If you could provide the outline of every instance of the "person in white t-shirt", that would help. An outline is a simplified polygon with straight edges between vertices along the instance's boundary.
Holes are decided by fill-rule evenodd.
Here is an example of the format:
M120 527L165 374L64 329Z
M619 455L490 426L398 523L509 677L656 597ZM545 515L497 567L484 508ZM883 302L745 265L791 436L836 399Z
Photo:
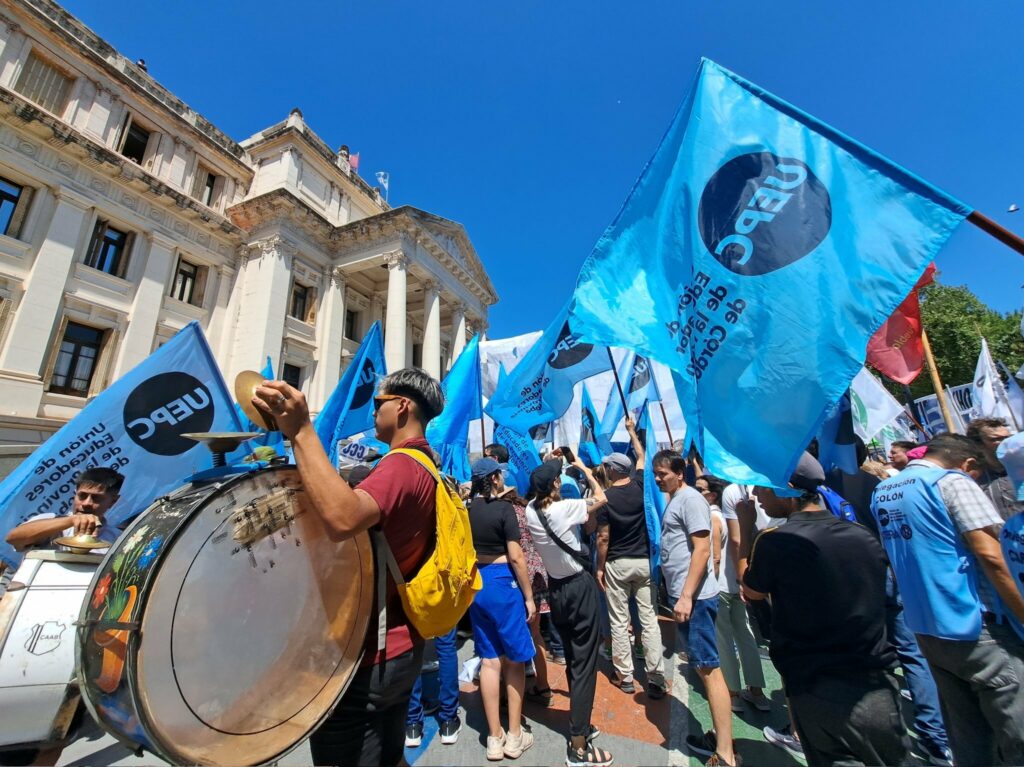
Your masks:
M120 534L121 530L107 522L105 515L119 498L119 493L124 481L124 476L109 467L92 467L81 472L76 478L76 488L71 515L60 515L50 512L38 514L29 518L9 532L6 538L7 543L18 551L50 545L54 538L85 534L113 543ZM96 553L102 553L106 549L96 549Z
M697 479L695 486L711 506L713 518L718 517L722 526L720 538L723 548L719 570L719 609L716 619L716 634L721 666L730 694L732 711L742 713L744 700L763 712L770 711L771 705L764 693L765 680L758 648L749 624L746 605L742 601L735 568L729 557L728 535L723 514L717 505L725 492L725 484L713 476L706 475ZM747 686L741 689L740 676L741 666Z
M600 645L600 604L597 582L583 563L589 567L589 553L581 542L578 527L582 525L587 535L596 529L596 512L607 503L604 490L578 458L572 463L583 472L593 491L593 496L586 499L562 499L560 495L561 481L561 459L546 462L532 472L526 518L528 528L548 574L549 598L552 619L564 642L570 700L570 732L566 758L567 767L601 767L612 763L613 755L592 745L591 715L595 698L598 656Z

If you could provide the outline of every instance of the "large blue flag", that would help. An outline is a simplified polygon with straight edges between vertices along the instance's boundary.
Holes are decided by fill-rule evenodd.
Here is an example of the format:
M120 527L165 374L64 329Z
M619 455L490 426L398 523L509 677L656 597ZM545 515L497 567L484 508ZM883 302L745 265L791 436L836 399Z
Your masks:
M594 467L600 464L602 457L602 452L598 444L596 431L597 425L596 412L588 390L584 383L582 393L580 434L578 448L578 453L582 461L589 467Z
M82 411L40 446L0 484L0 558L14 566L21 557L2 540L9 531L28 518L41 513L68 514L72 509L76 475L87 468L102 466L116 469L126 477L117 502L111 509L107 519L115 525L145 509L155 499L182 484L189 475L212 466L212 456L206 447L182 435L194 432L230 432L243 431L230 394L199 325L192 322L85 406Z
M562 416L572 403L575 383L612 368L607 348L581 342L568 320L568 306L566 306L508 376L504 384L496 389L486 408L486 412L497 422L519 431L554 420Z
M431 446L440 455L442 472L454 477L461 482L469 481L471 476L468 458L468 433L470 421L482 418L479 337L475 335L456 359L441 385L445 398L445 406L443 412L429 423L426 432L426 437Z
M524 496L528 493L530 474L541 462L536 443L531 433L521 433L500 424L496 424L493 433L493 441L504 446L509 452L508 472L520 495ZM507 372L501 363L498 374L499 388L507 377ZM539 431L543 429L546 435L546 424L533 429Z
M678 370L677 386L691 442L696 444L712 473L731 481L783 484L819 427L827 407L838 400L862 366L868 340L898 306L969 210L961 203L828 126L708 60L702 60L693 88L622 208L581 269L570 319L573 328L586 342L627 347Z
M243 431L250 432L263 432L261 436L253 439L241 447L241 451L250 452L254 448L260 446L273 447L280 456L284 454L284 442L283 435L278 431L267 431L265 426L253 423L245 414L240 405L236 402L235 406L237 418L243 425ZM261 373L265 380L274 380L274 373L271 359L268 355L264 368Z
M654 427L649 416L649 406L644 406L638 425L638 436L643 435L645 456L644 464L642 468L644 484L644 502L645 518L650 545L650 565L652 577L656 585L660 576L662 522L666 504L665 496L656 485L653 468L653 459L658 450Z
M358 433L374 430L374 415L373 398L378 382L386 373L380 322L374 322L336 387L314 422L314 428L332 464L337 465L337 447L340 440Z

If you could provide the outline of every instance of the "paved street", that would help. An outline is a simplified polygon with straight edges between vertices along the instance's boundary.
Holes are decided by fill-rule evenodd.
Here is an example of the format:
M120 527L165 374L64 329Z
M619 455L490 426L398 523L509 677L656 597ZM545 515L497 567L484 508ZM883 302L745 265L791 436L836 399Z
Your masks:
M672 664L672 694L659 701L651 701L641 692L628 696L609 683L610 663L601 658L593 721L603 732L598 743L615 755L617 765L697 765L702 763L685 752L686 735L710 727L710 716L701 684L676 655ZM437 721L427 718L422 747L405 751L409 763L415 765L477 765L484 763L485 721L477 685L463 683L461 700L464 725L457 745L443 746L437 736ZM550 681L555 697L547 709L527 702L525 713L537 740L534 747L513 763L524 765L552 765L564 763L565 737L568 727L568 698L564 667L549 663ZM748 706L745 712L734 717L735 739L746 764L761 767L792 767L798 763L782 751L766 743L760 733L764 724L781 725L786 721L779 679L768 662L764 663L774 710L763 714ZM158 762L150 753L137 758L111 738L91 728L65 750L57 765L140 765ZM284 766L310 764L308 747L304 744L279 762ZM673 624L663 619L661 623L666 644L676 639ZM472 656L472 639L463 642L459 654L461 663ZM436 691L436 673L427 678L427 697Z

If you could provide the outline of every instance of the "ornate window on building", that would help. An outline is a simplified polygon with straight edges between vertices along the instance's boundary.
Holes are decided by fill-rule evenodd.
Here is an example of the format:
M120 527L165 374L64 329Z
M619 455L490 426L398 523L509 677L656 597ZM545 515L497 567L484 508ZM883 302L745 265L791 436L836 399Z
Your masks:
M62 116L67 104L72 80L62 71L39 56L33 50L29 56L14 86L14 90L55 115Z
M191 196L208 207L215 209L223 186L223 179L215 174L208 167L198 163L194 179Z
M85 265L115 276L123 278L127 269L128 258L133 238L133 233L121 231L110 225L108 221L101 219L96 223L85 260Z
M33 189L15 183L4 178L0 177L0 233L15 238L19 238L33 194Z
M67 321L47 390L51 392L83 397L88 396L103 344L104 331L72 322Z
M288 363L285 363L282 368L281 379L296 389L301 389L304 369L302 367Z
M183 258L179 257L170 293L171 297L183 302L196 306L203 306L205 286L208 271L207 267L193 263Z
M288 315L302 322L311 323L315 322L316 306L316 293L315 289L296 280L293 280Z
M122 127L121 139L118 151L121 155L143 167L147 158L147 150L153 132L143 125L132 115L128 114Z

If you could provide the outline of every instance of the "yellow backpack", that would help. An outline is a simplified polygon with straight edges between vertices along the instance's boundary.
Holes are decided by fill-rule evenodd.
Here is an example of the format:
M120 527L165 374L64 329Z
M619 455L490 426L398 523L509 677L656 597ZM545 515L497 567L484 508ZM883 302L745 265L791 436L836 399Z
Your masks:
M436 539L434 551L411 579L406 582L382 531L374 531L379 550L396 584L406 616L420 635L426 639L443 635L452 630L468 609L478 591L482 589L482 579L478 572L467 510L457 491L449 487L430 460L418 450L399 448L387 454L406 454L428 470L437 483L435 499L436 507ZM378 626L378 647L382 650L386 629L384 587L385 579L381 576L378 580L378 603L381 613Z

